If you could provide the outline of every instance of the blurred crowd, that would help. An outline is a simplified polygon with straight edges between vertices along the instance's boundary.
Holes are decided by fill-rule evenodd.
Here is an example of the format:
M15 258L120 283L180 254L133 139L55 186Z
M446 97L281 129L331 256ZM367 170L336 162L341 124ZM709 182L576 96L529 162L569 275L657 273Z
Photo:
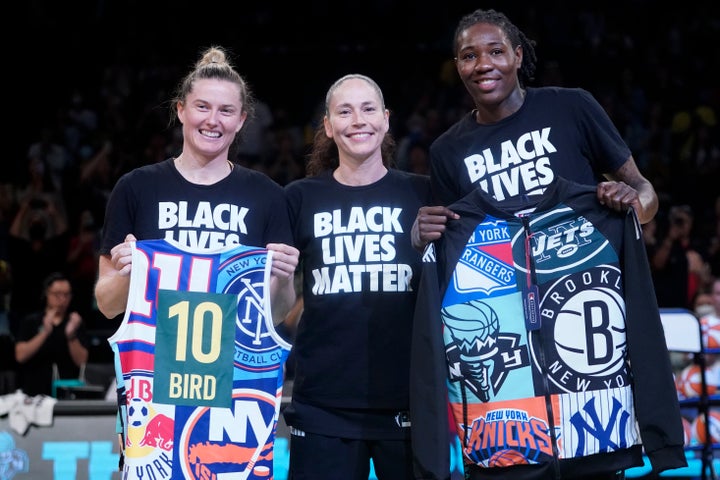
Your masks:
M109 20L120 6L110 1L89 5L90 38L81 79L63 71L50 97L40 95L43 107L31 107L29 97L24 108L43 111L21 127L28 140L20 145L20 153L5 160L0 179L0 331L13 334L24 317L40 308L42 281L50 272L64 271L73 282L74 304L90 329L112 331L114 323L101 317L94 304L92 290L97 271L97 246L109 193L120 175L138 166L161 161L180 152L180 126L169 124L168 102L176 79L203 46L216 41L241 54L235 66L247 77L257 96L256 115L244 129L234 154L236 162L265 172L282 185L303 176L306 156L324 101L320 94L341 69L372 75L382 85L391 114L391 131L398 144L397 167L427 174L429 143L473 106L457 76L450 52L451 29L460 15L477 6L453 7L434 15L398 1L368 3L369 13L395 25L392 32L376 35L376 26L338 28L341 18L327 18L325 10L310 5L304 11L275 13L259 6L249 15L241 16L235 37L228 29L215 39L205 36L176 38L176 48L165 40L148 44L144 28ZM720 87L713 72L720 59L714 45L720 32L720 14L697 6L649 15L654 2L630 0L613 7L614 2L581 2L571 5L549 2L547 8L518 6L513 1L500 7L536 41L540 67L534 84L584 87L597 97L624 136L643 174L653 183L662 203L657 217L642 228L660 306L708 310L713 278L720 277ZM59 32L63 21L74 21L35 1L35 28ZM249 46L240 32L252 24L255 37L265 28L275 32ZM66 48L76 48L86 39L76 33L63 37ZM183 9L175 6L171 12L155 12L169 25ZM269 63L275 65L264 79L258 72ZM352 10L340 8L338 15L352 15ZM104 344L90 355L104 355ZM317 68L316 79L307 71ZM252 47L258 55L245 54ZM50 53L62 47L48 46Z

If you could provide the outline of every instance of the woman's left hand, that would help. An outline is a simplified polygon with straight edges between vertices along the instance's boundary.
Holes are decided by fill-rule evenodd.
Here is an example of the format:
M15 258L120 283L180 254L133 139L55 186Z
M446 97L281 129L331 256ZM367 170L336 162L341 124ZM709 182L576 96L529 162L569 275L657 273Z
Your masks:
M267 249L272 251L273 253L271 274L281 279L287 279L292 278L299 262L299 249L283 243L269 243L266 247Z
M78 328L79 328L82 322L82 318L80 314L74 311L69 314L69 320L66 325L65 332L66 337L71 338L76 336Z

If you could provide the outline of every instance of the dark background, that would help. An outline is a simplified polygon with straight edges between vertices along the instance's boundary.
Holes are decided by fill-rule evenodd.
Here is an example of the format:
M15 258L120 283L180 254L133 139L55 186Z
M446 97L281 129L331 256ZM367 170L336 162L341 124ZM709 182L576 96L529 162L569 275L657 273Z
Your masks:
M479 7L500 9L537 44L538 69L534 85L557 85L586 88L598 98L628 142L643 173L653 182L665 203L690 203L698 214L712 210L720 173L716 163L702 169L680 157L681 150L693 139L697 107L708 107L715 116L720 109L719 1L683 1L664 9L653 0L568 1L438 2L396 0L284 2L262 1L75 0L70 2L31 0L17 4L20 15L6 18L5 35L9 37L5 71L9 81L9 160L0 171L0 184L8 180L20 186L25 180L28 147L45 127L56 128L76 98L98 113L99 123L81 155L89 158L110 138L126 160L117 163L116 176L147 161L142 153L170 137L168 102L178 81L192 68L202 50L214 44L229 48L234 66L245 77L257 97L285 115L283 122L306 132L317 116L317 109L331 83L345 73L365 73L381 84L391 116L392 132L398 140L407 134L407 120L414 114L438 113L436 135L472 106L451 61L454 29L461 16ZM716 153L720 147L716 117L709 133ZM111 115L107 105L113 100L116 104Z
M402 116L439 76L443 61L450 59L453 30L461 15L480 7L502 9L528 36L538 41L539 78L550 65L560 69L565 85L582 86L596 93L617 88L629 68L637 83L650 90L658 88L661 81L668 81L666 105L681 108L697 102L699 95L712 96L717 103L718 39L718 2L676 2L673 9L661 9L658 2L646 0L608 1L479 2L374 0L362 2L324 1L298 2L255 1L75 0L68 2L28 0L15 5L20 9L19 25L12 26L12 18L7 16L6 29L19 29L19 38L10 41L11 60L4 70L21 88L21 110L31 115L21 133L32 138L37 135L33 126L68 101L73 88L95 96L107 66L126 63L136 70L155 69L157 77L132 93L136 100L157 97L157 105L168 100L168 93L151 88L171 88L190 69L203 48L216 43L232 49L236 67L246 77L258 96L272 105L284 105L298 122L306 121L332 81L343 74L355 71L373 76L384 90L388 106ZM19 155L24 155L24 145L30 138L21 138Z

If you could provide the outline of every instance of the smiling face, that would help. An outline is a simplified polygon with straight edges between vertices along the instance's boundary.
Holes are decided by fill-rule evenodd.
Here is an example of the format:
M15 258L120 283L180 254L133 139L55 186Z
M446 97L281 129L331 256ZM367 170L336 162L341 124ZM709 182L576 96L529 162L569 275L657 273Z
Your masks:
M459 35L456 42L456 66L458 73L466 88L473 98L477 108L481 110L512 110L511 113L517 110L516 105L520 90L518 71L522 64L522 46L513 47L512 43L502 28L490 23L476 23L463 30Z
M187 96L185 101L177 105L178 118L182 124L183 140L183 152L187 152L196 157L211 160L218 157L228 157L228 151L245 120L247 115L240 100L240 91L237 85L229 81L213 79L202 79L195 82L192 90Z
M351 160L358 162L363 162L370 158L382 162L381 147L384 138L389 129L389 112L384 107L381 97L372 85L360 78L349 78L336 87L330 96L326 115L324 121L326 135L334 140L339 152L340 162Z

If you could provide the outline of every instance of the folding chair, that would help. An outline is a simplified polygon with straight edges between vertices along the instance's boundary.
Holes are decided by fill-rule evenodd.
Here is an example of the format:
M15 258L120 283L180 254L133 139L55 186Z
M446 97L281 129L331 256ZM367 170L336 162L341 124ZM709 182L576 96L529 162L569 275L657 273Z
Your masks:
M692 354L693 361L700 368L701 388L700 396L680 400L680 406L685 407L692 407L697 408L698 414L703 416L705 429L705 436L706 440L703 444L694 446L686 446L686 450L699 450L701 454L702 465L701 480L717 480L717 475L714 468L714 447L710 432L710 422L709 411L711 405L720 405L720 396L708 396L706 373L706 361L705 354L709 353L704 347L700 322L693 312L686 309L679 309L661 308L660 313L668 351L673 352L680 352Z

